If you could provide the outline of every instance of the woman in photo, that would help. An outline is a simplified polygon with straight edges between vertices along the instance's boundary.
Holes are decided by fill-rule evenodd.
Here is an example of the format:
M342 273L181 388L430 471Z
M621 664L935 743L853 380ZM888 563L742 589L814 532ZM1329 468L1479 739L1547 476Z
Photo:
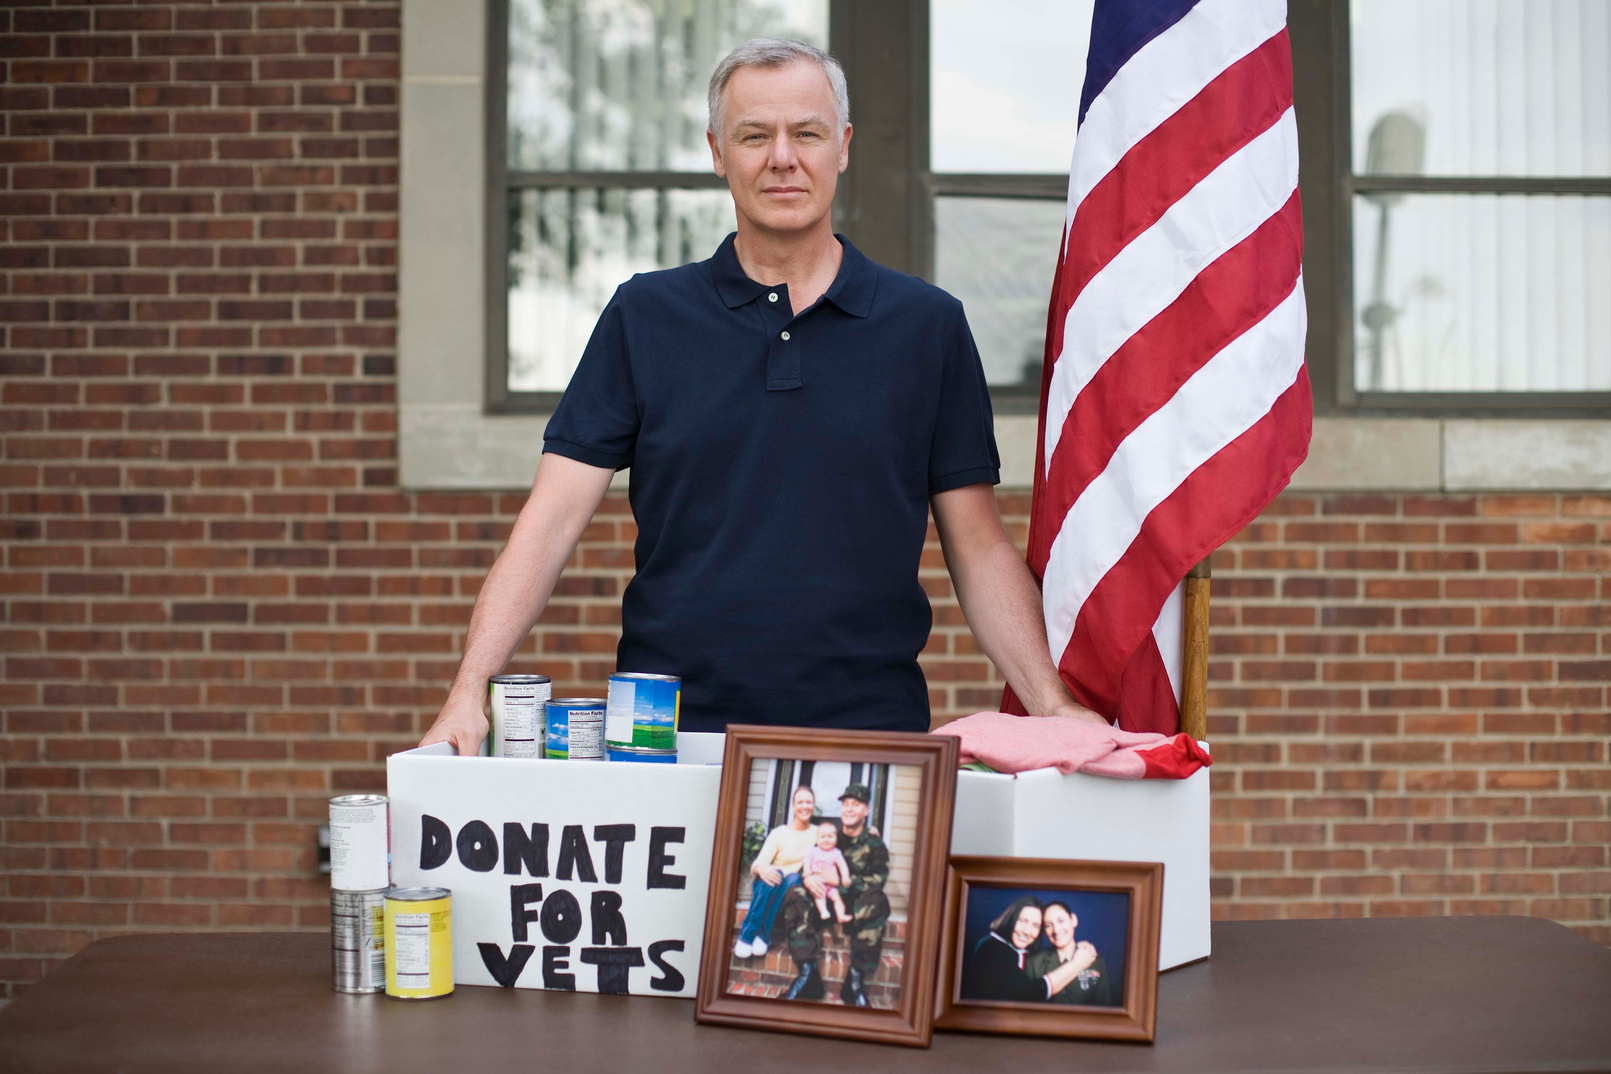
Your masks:
M1091 943L1074 939L1078 918L1066 904L1060 901L1051 901L1043 909L1043 932L1049 946L1035 948L1026 959L1027 970L1032 977L1043 977L1064 966L1075 969L1075 979L1051 996L1051 1002L1072 1005L1116 1006L1120 1004L1116 986L1109 976L1105 962Z
M793 791L790 822L773 829L768 835L750 868L753 878L750 908L742 924L739 937L734 946L734 956L741 958L766 955L774 921L788 889L801 882L801 869L807 853L815 844L818 832L812 822L816 809L815 794L809 786L802 786Z
M1032 973L1026 964L1030 948L1038 942L1042 932L1044 911L1040 900L1033 896L1022 896L1011 903L991 924L988 934L979 941L965 965L960 999L967 1000L1022 1002L1046 1001L1076 980L1078 970L1072 962L1055 966L1045 975Z

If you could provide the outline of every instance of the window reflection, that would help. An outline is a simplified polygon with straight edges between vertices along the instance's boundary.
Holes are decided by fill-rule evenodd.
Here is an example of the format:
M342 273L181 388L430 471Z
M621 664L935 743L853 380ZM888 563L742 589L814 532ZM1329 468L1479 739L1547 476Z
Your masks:
M1588 0L1352 0L1351 17L1353 164L1356 174L1406 174L1407 157L1372 155L1383 118L1395 115L1421 129L1425 142L1419 172L1436 176L1611 176L1611 1Z
M1602 391L1611 389L1611 198L1564 195L1374 194L1354 198L1355 384L1360 391Z

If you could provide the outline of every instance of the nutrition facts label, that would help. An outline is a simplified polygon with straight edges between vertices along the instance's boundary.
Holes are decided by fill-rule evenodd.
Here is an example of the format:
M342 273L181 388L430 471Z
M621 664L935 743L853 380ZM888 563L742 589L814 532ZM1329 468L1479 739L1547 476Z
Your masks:
M591 712L571 712L569 722L569 754L571 759L599 759L603 757L604 719L596 709Z
M394 915L396 986L402 989L426 989L430 988L432 913L410 914L398 913Z

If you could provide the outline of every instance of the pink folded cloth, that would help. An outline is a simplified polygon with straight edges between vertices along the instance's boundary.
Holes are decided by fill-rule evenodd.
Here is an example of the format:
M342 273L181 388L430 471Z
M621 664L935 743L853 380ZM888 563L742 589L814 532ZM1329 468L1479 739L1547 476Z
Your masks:
M997 772L1014 773L1052 767L1065 774L1079 771L1086 774L1121 779L1163 778L1183 779L1211 763L1208 752L1188 734L1130 733L1108 725L1062 717L1040 718L981 711L938 728L932 733L956 735L961 740L961 763L981 762Z

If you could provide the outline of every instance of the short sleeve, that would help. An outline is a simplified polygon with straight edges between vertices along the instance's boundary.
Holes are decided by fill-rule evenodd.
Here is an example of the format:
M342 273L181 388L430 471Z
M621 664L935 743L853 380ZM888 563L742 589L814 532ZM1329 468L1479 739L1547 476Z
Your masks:
M602 312L573 376L547 426L543 449L593 466L617 470L631 466L640 422L624 323L622 285Z
M977 349L963 311L958 304L945 346L938 410L930 454L928 494L932 495L973 484L999 484L1000 462L993 431L993 421L988 386Z

